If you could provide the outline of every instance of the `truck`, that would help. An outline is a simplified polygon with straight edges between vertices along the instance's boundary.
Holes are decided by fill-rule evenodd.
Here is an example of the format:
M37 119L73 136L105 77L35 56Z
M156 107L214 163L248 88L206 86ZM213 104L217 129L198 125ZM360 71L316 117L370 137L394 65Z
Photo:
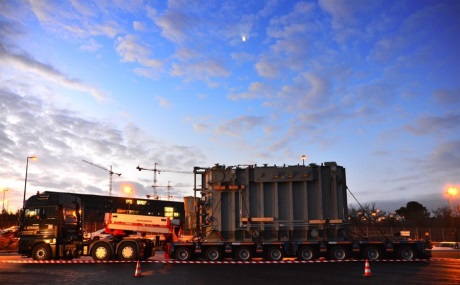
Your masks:
M429 258L428 244L423 240L412 240L402 237L355 238L350 231L347 203L347 190L345 168L334 162L325 162L320 165L315 164L286 166L248 165L225 166L217 164L212 167L194 167L194 196L184 197L185 219L182 232L189 235L177 237L167 245L167 255L178 260L187 261L199 258L211 261L218 261L224 258L230 258L241 261L249 261L254 257L260 257L270 261L280 261L285 257L295 257L299 260L314 260L320 258L343 260L351 258L362 258L372 260L387 258L395 258L409 260L420 258Z
M85 240L82 227L84 207L80 198L70 193L44 192L44 193L31 196L26 202L20 216L18 234L19 239L18 252L21 256L31 257L35 260L72 259L82 256L90 256L95 260L145 260L155 254L155 242L142 236L130 236L129 233L140 232L161 233L170 232L170 220L166 217L160 217L111 213L105 213L105 223L106 231L112 233L112 237L95 241Z

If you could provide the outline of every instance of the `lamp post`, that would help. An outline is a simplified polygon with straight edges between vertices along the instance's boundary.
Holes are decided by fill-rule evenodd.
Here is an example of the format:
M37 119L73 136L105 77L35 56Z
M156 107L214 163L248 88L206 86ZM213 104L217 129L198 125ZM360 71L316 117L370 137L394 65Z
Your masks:
M4 204L5 206L5 195L6 191L9 191L9 189L5 189L7 188L3 189L3 198L2 202L3 200L2 205L2 218L0 222L0 223L4 223L3 222L4 219L6 223L6 219L7 218L3 219L5 212L4 208L5 210ZM0 225L0 228L2 228L2 225Z
M130 186L124 186L124 192L129 195L128 211L129 214L130 208L131 203L132 205L131 195L133 191L132 187Z
M302 155L301 157L303 164L304 167L305 165L305 159L308 157L306 155Z
M457 242L458 239L457 234L457 228L455 222L454 224L453 210L452 201L452 197L457 195L458 191L458 189L454 187L449 187L447 191L447 195L449 196L450 208L450 213L452 224L452 225L454 228L455 241Z
M25 178L24 191L23 204L23 208L25 207L26 193L27 181L28 169L28 165L29 159L34 160L38 159L37 158L36 156L28 156L26 160L26 169Z
M2 214L4 212L5 198L5 192L10 190L5 188L3 191L3 195L2 210Z

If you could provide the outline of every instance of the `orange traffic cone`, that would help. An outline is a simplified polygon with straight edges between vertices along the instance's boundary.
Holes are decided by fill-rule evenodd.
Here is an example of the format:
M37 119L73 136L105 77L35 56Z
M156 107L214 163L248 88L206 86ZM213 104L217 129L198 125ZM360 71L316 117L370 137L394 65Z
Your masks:
M364 277L368 277L372 276L372 275L368 259L366 259L365 264Z
M141 277L142 275L141 270L140 263L141 262L137 261L135 272L134 277Z

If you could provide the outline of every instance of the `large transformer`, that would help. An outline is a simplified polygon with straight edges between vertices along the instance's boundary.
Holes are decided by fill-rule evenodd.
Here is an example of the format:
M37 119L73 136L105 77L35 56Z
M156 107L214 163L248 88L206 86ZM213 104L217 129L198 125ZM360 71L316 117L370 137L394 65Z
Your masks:
M229 258L245 262L255 257L271 261L280 261L285 257L295 257L299 260L304 261L325 258L337 260L344 260L352 257L376 260L387 257L408 260L430 257L429 253L426 249L429 244L423 241L384 237L380 240L371 240L365 237L358 239L351 238L349 232L347 202L347 191L345 169L334 162L326 162L319 165L269 166L245 165L232 166L218 165L208 168L194 167L195 179L194 196L185 198L185 213L184 236L178 238L167 245L167 254L181 261L186 261L201 258L214 262Z
M194 235L203 241L252 242L279 241L293 241L344 240L348 239L348 227L347 194L345 169L334 162L326 162L320 165L312 164L308 165L280 166L255 165L235 166L216 165L210 168L194 167L195 181L195 197L185 197L186 213L186 226L194 231Z

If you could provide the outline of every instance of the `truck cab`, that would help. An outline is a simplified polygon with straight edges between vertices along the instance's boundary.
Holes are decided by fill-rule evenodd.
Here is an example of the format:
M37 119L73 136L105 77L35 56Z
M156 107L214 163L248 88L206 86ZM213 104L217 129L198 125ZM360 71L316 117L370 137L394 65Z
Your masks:
M21 214L18 233L19 239L18 253L39 260L57 259L61 257L70 259L79 255L78 250L83 237L81 210L81 200L77 197L73 195L62 193L45 193L40 195L35 195L29 198L26 203Z

